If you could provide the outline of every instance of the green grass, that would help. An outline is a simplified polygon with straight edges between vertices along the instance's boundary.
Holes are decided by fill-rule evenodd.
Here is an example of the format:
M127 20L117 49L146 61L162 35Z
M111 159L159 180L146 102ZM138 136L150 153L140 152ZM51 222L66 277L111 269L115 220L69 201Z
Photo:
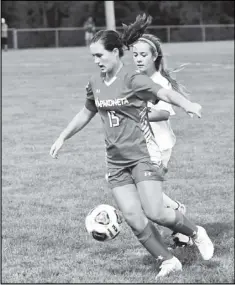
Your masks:
M90 74L97 71L86 48L60 48L11 51L2 54L2 283L89 283L93 282L108 283L153 283L157 271L155 261L140 245L125 222L121 233L113 242L101 243L92 240L86 233L84 223L85 216L92 207L104 202L115 206L110 190L105 181L104 145L100 119L97 115L87 127L65 144L58 160L54 160L48 155L52 144L62 130L84 104L85 98L84 89ZM177 139L165 185L165 192L183 202L187 205L188 215L192 220L206 228L215 245L215 253L212 260L204 262L195 247L175 251L176 256L183 262L183 271L164 279L167 283L234 283L234 200L233 193L234 165L233 161L234 149L234 61L233 42L208 42L206 43L181 43L164 45L169 67L175 67L184 62L191 63L186 69L177 74L177 78L183 82L192 92L191 99L203 104L203 119L190 119L181 109L176 109L177 115L171 120ZM131 63L131 58L128 53L124 59ZM170 241L166 231L166 244Z

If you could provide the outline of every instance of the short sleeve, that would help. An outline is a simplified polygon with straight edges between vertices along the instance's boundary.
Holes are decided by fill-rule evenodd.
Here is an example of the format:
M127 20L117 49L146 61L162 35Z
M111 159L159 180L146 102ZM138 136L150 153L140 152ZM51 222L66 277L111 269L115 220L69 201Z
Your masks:
M92 88L90 81L89 81L86 87L86 98L85 107L92 112L98 112L97 108L95 104L95 100Z
M132 74L130 78L131 86L131 87L133 91L136 95L139 98L144 101L149 101L153 103L154 104L158 103L159 99L158 100L157 94L160 89L162 89L162 86L153 82L147 75L145 75L138 73L134 73L136 74Z

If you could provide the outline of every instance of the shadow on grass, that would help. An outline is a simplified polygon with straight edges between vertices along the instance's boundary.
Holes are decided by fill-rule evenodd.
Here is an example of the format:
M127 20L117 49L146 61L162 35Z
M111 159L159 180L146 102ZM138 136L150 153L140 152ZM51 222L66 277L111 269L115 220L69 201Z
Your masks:
M212 240L215 246L215 251L214 256L219 258L219 259L223 256L228 256L230 251L230 247L227 242L223 242L224 237L230 236L230 234L232 238L233 228L233 223L228 222L228 223L217 222L215 223L210 223L202 225L206 229L209 236ZM205 268L203 270L209 269L220 268L220 261L212 259L208 261L204 261L201 256L196 246L189 246L182 248L178 248L173 251L173 253L182 263L185 268L188 268L194 265ZM128 271L132 272L145 270L143 269L146 268L148 272L155 272L160 265L150 254L146 253L142 253L138 254L140 250L141 245L138 244L132 247L132 254L130 254L130 258L129 267ZM126 248L118 247L106 247L102 249L102 255L112 259L118 256L118 260L121 261L123 255L123 259L127 258L125 252L129 246L123 246ZM112 273L119 274L123 274L126 270L124 265L117 268L110 269ZM138 268L140 269L136 268L136 264L142 265Z
M233 222L221 223L223 222L218 222L214 223L209 223L202 225L206 230L209 236L214 244L215 249L214 253L214 257L218 256L220 258L223 256L228 256L230 251L230 247L233 246L228 244L224 239L229 236L233 237L234 229ZM181 261L183 266L190 266L198 262L202 263L208 268L215 268L219 266L219 262L212 259L208 261L204 261L201 256L196 246L190 246L182 248L178 248L173 251L173 254ZM150 255L145 255L143 258L143 263L148 266L155 268L156 266L156 262L154 258Z
M221 222L209 223L202 225L206 230L208 234L213 240L217 240L221 238L227 233L227 234L230 233L232 237L232 235L234 232L234 223L232 220L231 222L227 222L225 223Z

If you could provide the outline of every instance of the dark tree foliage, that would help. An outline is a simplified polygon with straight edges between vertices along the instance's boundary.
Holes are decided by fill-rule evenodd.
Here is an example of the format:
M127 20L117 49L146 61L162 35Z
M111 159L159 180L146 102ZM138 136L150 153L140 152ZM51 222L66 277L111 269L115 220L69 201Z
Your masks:
M201 24L223 24L234 23L234 1L115 1L115 9L116 25L121 27L122 23L128 24L134 21L137 15L144 12L151 15L153 18L152 25L168 25ZM88 16L92 16L95 20L96 26L105 26L105 18L104 1L1 1L2 7L2 15L6 20L9 26L13 28L29 28L52 27L82 27Z

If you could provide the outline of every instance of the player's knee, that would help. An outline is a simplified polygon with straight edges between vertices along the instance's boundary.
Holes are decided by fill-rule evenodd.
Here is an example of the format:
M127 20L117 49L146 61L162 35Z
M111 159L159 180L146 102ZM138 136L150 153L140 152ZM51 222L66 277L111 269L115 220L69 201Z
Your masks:
M159 206L159 207L150 208L149 206L149 208L145 210L145 214L148 219L156 223L160 224L164 224L165 219L166 219L164 211L164 207L163 206Z
M148 219L141 213L136 213L131 211L127 211L129 212L123 213L123 215L127 223L131 228L135 235L137 235L142 232L145 228L148 222Z

